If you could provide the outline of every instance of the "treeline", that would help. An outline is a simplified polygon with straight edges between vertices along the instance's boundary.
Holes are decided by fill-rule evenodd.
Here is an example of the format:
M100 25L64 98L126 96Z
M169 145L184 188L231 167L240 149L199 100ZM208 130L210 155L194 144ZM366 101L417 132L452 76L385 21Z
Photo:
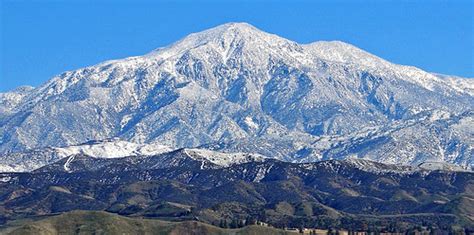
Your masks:
M235 219L237 218L231 219L221 219L218 224L213 223L213 225L218 226L222 228L228 228L232 229L246 227L244 226L256 225L260 225L264 226L267 224L260 221L259 221L254 217L248 216L247 218L243 219Z
M344 218L338 220L322 217L318 219L313 219L306 217L294 218L296 217L290 217L278 220L270 220L265 216L260 215L259 217L248 216L244 219L232 218L221 219L218 223L213 223L213 225L223 228L227 228L231 229L240 228L251 225L270 226L275 228L284 229L292 228L302 231L306 229L309 230L309 234L316 233L311 229L320 229L327 230L329 234L339 235L341 230L347 231L350 235L356 232L364 232L368 235L375 235L383 233L406 234L441 235L450 234L459 235L474 234L474 227L452 227L449 223L445 224L441 223L437 224L431 224L421 220L420 225L414 226L411 223L399 221L393 221L384 223L377 220L371 221L363 221Z

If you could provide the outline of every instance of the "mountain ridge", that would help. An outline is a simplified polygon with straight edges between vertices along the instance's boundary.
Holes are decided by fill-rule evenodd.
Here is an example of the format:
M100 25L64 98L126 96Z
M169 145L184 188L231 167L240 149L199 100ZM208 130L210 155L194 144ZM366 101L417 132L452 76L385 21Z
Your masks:
M202 148L186 148L174 149L157 144L146 144L140 145L117 139L109 139L102 141L91 141L80 145L39 149L23 153L16 153L4 156L4 161L0 166L0 172L28 172L61 171L70 173L76 171L96 170L109 164L108 159L113 164L123 165L130 164L142 170L177 167L195 162L191 165L197 166L201 169L212 169L227 168L232 166L246 163L270 161L279 161L277 159L253 153L239 152L220 152ZM416 172L426 172L439 170L457 172L468 172L472 169L442 162L427 161L416 164L382 163L369 159L348 158L344 159L318 160L304 162L292 161L296 164L310 164L314 162L333 164L339 162L346 164L367 172L378 173L388 172L404 174L410 174Z

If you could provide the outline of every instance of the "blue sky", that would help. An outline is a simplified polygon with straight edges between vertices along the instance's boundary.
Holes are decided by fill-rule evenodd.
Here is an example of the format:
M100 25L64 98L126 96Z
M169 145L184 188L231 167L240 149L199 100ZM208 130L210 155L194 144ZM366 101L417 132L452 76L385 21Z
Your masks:
M94 64L106 60L144 54L156 48L173 42L192 32L200 31L227 22L247 22L265 31L277 34L300 43L306 43L321 40L341 40L355 45L372 53L396 63L413 65L432 72L470 77L474 77L474 21L473 17L474 1L443 1L439 0L419 1L289 1L155 1L57 0L30 1L22 0L0 0L0 91L6 91L21 85L40 85L55 75L67 70L71 70Z

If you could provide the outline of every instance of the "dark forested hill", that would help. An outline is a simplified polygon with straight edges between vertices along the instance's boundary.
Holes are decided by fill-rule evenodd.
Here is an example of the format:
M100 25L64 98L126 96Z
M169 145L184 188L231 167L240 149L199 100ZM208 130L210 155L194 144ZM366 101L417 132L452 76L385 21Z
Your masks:
M308 227L358 229L362 228L403 230L415 226L423 225L446 229L455 225L468 228L474 225L474 174L470 172L436 171L419 169L415 167L388 165L362 160L326 161L315 163L296 164L270 159L251 159L245 163L222 166L188 154L184 149L161 155L146 157L103 159L79 155L52 164L30 173L0 173L0 208L3 221L78 210L100 210L128 216L135 216L173 220L195 220L216 225L242 224L246 221L262 221L277 227Z

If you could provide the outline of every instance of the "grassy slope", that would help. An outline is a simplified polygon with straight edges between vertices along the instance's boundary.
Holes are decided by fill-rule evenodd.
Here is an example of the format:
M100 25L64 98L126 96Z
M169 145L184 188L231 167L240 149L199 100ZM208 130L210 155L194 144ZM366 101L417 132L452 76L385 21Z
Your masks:
M233 234L247 234L251 235L256 234L290 234L284 231L272 228L257 226L249 226L239 229L224 229L198 222L191 221L185 222L171 222L149 219L130 218L105 212L93 211L74 211L58 215L45 218L32 222L31 221L21 222L12 227L0 230L0 234L27 234L42 235L65 234L174 234Z

